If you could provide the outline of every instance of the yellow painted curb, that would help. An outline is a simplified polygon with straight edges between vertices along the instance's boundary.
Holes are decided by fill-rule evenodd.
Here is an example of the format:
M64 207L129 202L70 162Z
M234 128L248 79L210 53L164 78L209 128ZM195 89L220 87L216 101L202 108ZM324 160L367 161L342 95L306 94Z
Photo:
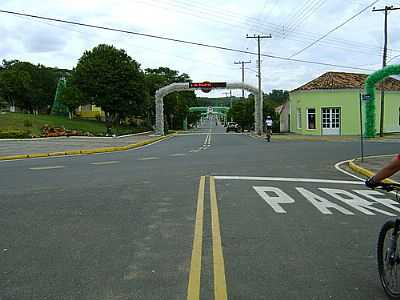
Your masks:
M48 153L48 156L52 157L53 156L65 156L66 154L66 152L65 151L62 151L58 152L54 152Z
M30 158L38 158L47 157L50 155L47 153L35 153L33 154L29 154L27 155L29 159Z
M352 159L354 160L349 161L348 165L353 171L361 175L368 177L374 176L375 174L375 173L356 164L355 161L357 159ZM398 184L399 183L395 181L390 179L385 179L384 182L387 183L394 183Z
M28 158L28 155L24 154L25 155L18 155L8 156L0 157L0 160L14 160Z
M58 156L75 155L84 154L86 155L98 153L103 153L119 151L124 151L140 147L173 137L177 135L176 132L168 135L159 137L145 141L139 142L134 144L130 144L125 146L120 146L101 148L90 149L76 150L65 151L46 153L26 154L20 155L6 156L0 157L0 161L3 160L13 160L31 158L53 157Z
M77 155L81 154L81 150L72 150L64 152L67 154L65 155Z

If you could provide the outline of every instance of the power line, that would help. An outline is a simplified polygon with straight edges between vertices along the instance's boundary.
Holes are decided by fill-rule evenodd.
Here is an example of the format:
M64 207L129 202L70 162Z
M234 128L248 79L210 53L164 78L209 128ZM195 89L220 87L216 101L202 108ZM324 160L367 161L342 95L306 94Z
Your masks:
M185 0L177 0L173 3L165 4L158 0L151 0L144 2L149 5L163 6L166 10L171 10L171 6L175 6L179 12L180 11L186 15L192 15L204 21L205 19L213 21L219 24L226 24L230 26L234 25L236 29L237 27L245 28L246 32L249 28L241 24L247 24L253 27L255 24L259 24L258 20L254 18L248 18L242 23L238 23L236 19L244 17L240 15L231 13L225 10L223 14L219 14L211 9L208 5L206 10L204 10L204 5L197 4L194 2L185 2ZM372 46L369 44L351 41L328 38L321 42L332 47L354 51L359 53L372 54L372 53L376 54L376 49L382 50L382 48L378 46ZM273 23L267 22L268 25L265 26L265 30L270 31L278 37L281 36L288 39L298 41L313 41L318 35L313 33L292 31L291 35L301 36L299 38L289 37L285 36L285 32L282 30L282 26ZM341 47L336 44L345 44L350 45ZM366 52L365 49L371 49L371 52ZM208 16L215 16L214 20ZM187 7L193 8L190 11ZM155 3L151 5L149 1ZM263 31L261 27L259 32ZM136 0L141 2L144 0ZM205 12L201 14L199 14L200 12ZM365 51L360 52L361 49ZM400 50L393 50L399 52Z
M267 4L269 0L265 0L261 13L258 16L258 22L260 22L262 17L262 15L264 12ZM254 24L253 24L250 29L250 31L254 31L253 30L256 25ZM248 40L246 39L245 49L246 47L247 49L247 44ZM244 99L244 90L242 90L243 97ZM242 64L242 70L244 70L244 66Z
M310 44L298 51L290 56L290 58L292 58L303 52L311 47L323 39L330 34L343 26L348 23L355 18L367 10L375 4L381 0L376 0L351 17L344 22L329 31L318 39L314 41Z
M397 55L393 57L388 61L386 62L388 63L400 57L400 55Z
M377 9L374 7L372 11L375 12L379 12L383 11L385 12L384 25L384 46L383 59L382 68L386 67L387 61L386 63L387 57L387 38L388 34L387 30L388 16L388 12L390 11L399 10L400 8L395 8L392 6L386 6L382 9ZM383 133L384 129L383 130L384 124L384 95L385 97L384 88L384 81L385 80L381 81L381 97L380 102L381 102L380 123L380 136L383 137Z
M255 101L255 117L256 115L255 130L259 136L262 134L263 114L263 100L262 87L261 66L261 56L260 47L261 39L269 38L273 38L272 37L269 33L269 35L256 35L252 36L246 35L247 40L248 39L257 39L258 49L258 58L257 62L258 76L258 100ZM243 68L244 70L244 66L243 64Z
M245 64L249 64L252 62L250 61L240 61L236 62L235 60L234 64L241 64L242 76L242 83L246 82L245 81L245 71L244 73L245 68ZM242 89L242 97L244 100L244 89Z
M254 55L259 55L255 52L231 48L222 46L213 45L197 42L189 41L173 38L138 32L96 25L83 23L79 22L66 20L23 13L5 10L0 9L0 13L4 13L19 16L30 17L28 18L38 19L67 24L109 31L140 36L144 37L151 38L196 46L216 49L231 52ZM360 70L365 71L374 71L374 70L362 68L351 66L341 65L330 63L297 59L269 54L260 54L261 56L270 58L294 62L334 67L338 67L348 69Z
M174 57L185 61L189 61L192 63L206 64L212 66L216 66L220 68L233 70L237 71L237 68L231 67L220 63L212 62L204 60L195 59L192 57L185 57L181 55L178 55L162 51L159 49L152 48L150 47L146 47L140 44L132 43L136 46L134 47L140 48L147 51L151 51L164 54L165 55L173 56ZM70 31L78 33L82 35L86 35L88 34L84 32L79 30L76 30L70 27L66 27L62 25L52 23L40 20L33 19L32 21L49 26L59 29ZM21 16L16 16L21 19L25 19L27 17ZM219 74L215 73L211 73L214 75L222 76L222 73Z
M287 26L287 32L286 36L291 32L293 32L295 28L300 26L306 20L318 9L322 6L325 0L318 0L313 2L312 2L310 6L303 11L298 17L297 20L293 20L293 22Z
M318 0L306 0L300 8L294 10L294 12L287 17L288 22L286 22L286 27L289 27L290 23L294 21L300 16L302 15L304 11L308 8L308 6ZM283 23L282 25L284 25Z

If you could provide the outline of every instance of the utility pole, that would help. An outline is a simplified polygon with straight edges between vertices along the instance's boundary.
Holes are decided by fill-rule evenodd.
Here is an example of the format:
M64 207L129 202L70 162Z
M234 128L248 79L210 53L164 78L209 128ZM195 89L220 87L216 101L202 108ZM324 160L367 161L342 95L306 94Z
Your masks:
M382 68L386 67L387 51L387 19L388 11L397 10L399 10L400 8L396 8L392 6L385 6L385 8L381 9L377 9L374 7L372 11L375 12L379 12L383 11L385 12L384 25L384 42L383 61ZM384 116L384 84L385 80L382 80L381 85L381 103L380 124L380 137L383 137Z
M247 64L251 63L251 61L240 61L236 62L235 60L234 64L241 64L242 74L242 83L244 83L244 65ZM242 97L244 100L244 89L242 89Z
M263 121L263 98L261 86L261 61L260 44L260 40L266 38L272 38L271 34L267 35L255 35L255 34L252 36L246 35L246 38L250 38L257 39L258 45L258 97L259 99L255 101L255 115L257 120L255 126L255 130L258 135L262 135Z

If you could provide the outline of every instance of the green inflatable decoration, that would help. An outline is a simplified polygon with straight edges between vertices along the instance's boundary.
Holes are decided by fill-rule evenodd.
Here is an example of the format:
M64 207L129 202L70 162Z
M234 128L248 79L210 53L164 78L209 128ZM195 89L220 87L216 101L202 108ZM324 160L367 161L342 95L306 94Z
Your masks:
M51 111L52 116L53 115L57 115L68 116L68 112L69 112L68 108L60 101L60 96L62 92L65 88L66 86L66 82L65 78L60 78L58 82L55 96Z
M391 65L384 68L373 73L366 79L365 84L365 94L369 95L371 99L366 102L365 111L366 124L365 129L365 137L375 137L376 133L376 127L375 123L376 115L375 87L376 83L380 81L389 76L394 75L400 74L400 65Z

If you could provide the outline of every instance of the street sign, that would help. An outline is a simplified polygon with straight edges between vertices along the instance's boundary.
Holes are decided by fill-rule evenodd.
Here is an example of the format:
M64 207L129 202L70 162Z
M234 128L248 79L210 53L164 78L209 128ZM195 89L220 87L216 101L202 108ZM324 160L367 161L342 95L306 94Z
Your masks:
M362 96L362 100L366 101L371 100L371 95L369 94L363 94Z
M189 82L189 87L192 88L200 88L201 90L202 91L206 93L210 92L213 88L225 88L226 86L226 82L211 82L205 81L207 82Z

